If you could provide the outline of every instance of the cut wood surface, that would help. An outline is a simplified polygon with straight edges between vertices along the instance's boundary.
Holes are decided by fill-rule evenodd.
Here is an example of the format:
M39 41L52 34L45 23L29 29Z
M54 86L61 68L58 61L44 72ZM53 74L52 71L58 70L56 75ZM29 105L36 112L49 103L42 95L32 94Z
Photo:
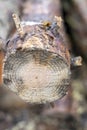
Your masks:
M37 0L35 4L34 1L29 0L31 1L26 2L25 6L29 5L28 6L25 11L23 9L23 14L22 23L19 18L16 14L12 14L14 20L17 31L9 40L6 44L5 49L5 57L3 67L3 82L5 86L9 88L13 91L15 92L23 99L27 102L36 103L40 103L51 102L61 98L67 94L68 89L70 85L70 77L71 57L69 53L69 51L66 45L65 34L64 36L63 27L63 21L61 17L55 16L58 10L57 6L58 2L55 0L56 1L49 0L49 2L45 1L39 1ZM33 11L35 6L36 4L36 11ZM52 13L52 8L54 8L53 12Z
M17 93L21 98L28 102L34 103L32 102L39 103L51 102L58 99L59 99L65 95L66 95L68 88L70 84L70 56L68 50L65 46L63 42L63 39L59 31L60 25L58 25L58 19L54 18L51 22L49 21L50 24L44 25L44 21L39 25L40 24L32 25L25 25L22 31L25 33L22 36L19 27L20 27L18 24L20 24L19 19L17 25L18 32L10 41L9 41L7 45L3 69L3 81L5 86L9 88L13 91ZM15 17L16 18L18 19L19 18Z

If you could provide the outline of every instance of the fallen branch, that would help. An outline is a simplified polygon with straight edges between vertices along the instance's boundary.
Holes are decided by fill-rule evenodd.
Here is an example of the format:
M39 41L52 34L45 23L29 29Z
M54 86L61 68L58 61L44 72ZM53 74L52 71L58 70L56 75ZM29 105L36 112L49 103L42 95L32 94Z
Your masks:
M6 50L5 55L3 67L3 82L5 86L9 88L13 91L17 93L21 98L27 102L36 103L40 103L53 102L53 101L61 98L67 94L68 89L70 85L70 76L71 72L70 68L71 66L71 60L70 62L71 57L67 48L64 42L64 38L61 33L60 29L62 25L62 21L60 17L53 17L50 19L45 21L43 20L39 22L39 24L36 22L32 25L24 23L23 27L20 21L20 20L16 14L13 14L13 19L15 23L17 30L17 31L13 37L6 43L5 50Z

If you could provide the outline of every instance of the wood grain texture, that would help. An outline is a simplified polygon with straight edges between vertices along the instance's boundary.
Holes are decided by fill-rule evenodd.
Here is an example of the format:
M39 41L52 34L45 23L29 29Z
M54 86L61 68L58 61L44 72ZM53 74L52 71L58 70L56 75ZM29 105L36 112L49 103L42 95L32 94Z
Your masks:
M27 102L36 103L42 103L51 102L58 99L62 98L63 96L67 94L68 89L70 82L70 55L68 50L65 45L65 42L62 31L61 33L62 24L62 21L60 17L55 17L54 15L57 10L57 8L55 8L53 14L52 12L52 17L50 16L50 12L52 9L52 3L56 5L56 1L54 1L50 0L49 2L45 1L39 1L37 0L35 4L34 2L36 1L29 1L28 5L31 5L29 9L23 16L27 16L28 21L31 22L33 21L34 24L27 24L25 20L24 22L25 24L21 26L21 23L18 17L15 17L15 23L17 30L17 31L14 35L8 42L6 45L6 49L5 58L3 66L3 82L5 86L9 88L13 91L17 93L21 98ZM34 9L35 6L36 12L32 12L32 15L30 15L32 10ZM21 34L19 30L22 28L23 26L22 30L22 34L24 35L19 35ZM45 11L47 8L47 14ZM43 5L47 5L46 7ZM28 13L27 15L25 14ZM19 24L16 23L18 22Z
M51 102L58 99L62 98L66 93L68 89L70 81L70 59L68 51L64 45L60 40L59 33L54 29L59 27L57 26L59 25L53 23L53 24L48 27L43 24L39 25L25 26L23 29L25 33L24 37L21 38L17 35L12 38L9 42L7 46L7 51L4 62L3 69L3 81L6 87L10 88L11 90L15 92L23 99L27 102L36 103L40 103Z
M4 84L10 88L13 91L19 94L19 96L23 99L28 102L38 102L36 103L50 102L58 99L65 95L69 86L69 68L67 64L62 58L61 56L55 54L44 50L40 50L36 49L37 50L18 51L14 54L8 55L10 56L6 59L4 67Z

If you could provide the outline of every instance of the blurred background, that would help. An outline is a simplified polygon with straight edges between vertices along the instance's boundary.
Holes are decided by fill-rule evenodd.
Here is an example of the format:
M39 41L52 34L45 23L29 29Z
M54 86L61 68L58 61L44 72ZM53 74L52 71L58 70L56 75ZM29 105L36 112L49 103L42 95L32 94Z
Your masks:
M62 29L63 38L65 42L65 43L69 50L72 57L79 56L83 57L83 62L81 67L77 67L72 70L71 79L71 84L70 89L67 96L66 96L60 100L54 102L54 108L50 107L50 104L41 104L39 105L26 103L22 100L15 94L6 88L5 89L1 81L2 73L2 67L4 55L0 50L0 105L0 130L87 130L87 1L85 0L0 0L0 36L5 40L3 41L8 41L12 36L16 30L14 24L12 17L12 13L14 12L18 14L20 16L21 20L38 20L46 18L45 17L43 18L44 14L46 14L48 18L50 15L55 16L55 15L63 17L62 18L64 23Z

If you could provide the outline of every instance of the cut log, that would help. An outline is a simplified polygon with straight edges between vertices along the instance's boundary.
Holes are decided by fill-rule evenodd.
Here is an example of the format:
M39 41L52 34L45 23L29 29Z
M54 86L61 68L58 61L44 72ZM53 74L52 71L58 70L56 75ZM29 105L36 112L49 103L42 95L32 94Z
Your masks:
M58 25L58 19L53 18L53 21L48 21L49 24L45 24L44 20L41 24L30 25L26 25L26 22L22 30L24 34L21 36L19 31L18 32L8 43L6 46L6 53L3 68L3 82L5 86L9 88L13 91L15 92L23 99L27 102L36 103L42 103L51 102L58 99L62 98L67 93L70 82L70 56L68 50L65 46L63 42L63 40L59 32L60 25ZM16 28L19 30L20 30L21 29Z

